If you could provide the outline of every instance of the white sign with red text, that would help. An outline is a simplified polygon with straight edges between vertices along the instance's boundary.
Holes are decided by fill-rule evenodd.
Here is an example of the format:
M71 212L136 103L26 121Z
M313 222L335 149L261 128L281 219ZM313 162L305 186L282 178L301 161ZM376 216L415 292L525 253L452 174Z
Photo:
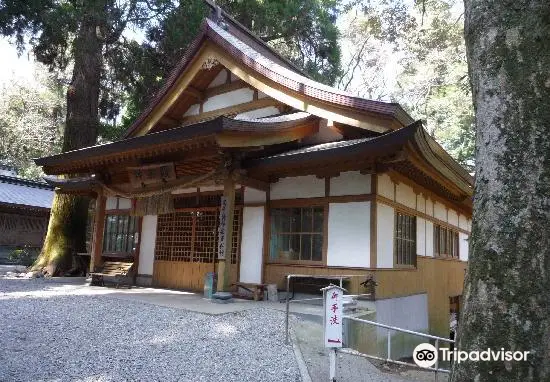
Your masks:
M325 313L324 320L324 324L325 332L324 337L325 347L332 348L342 348L343 336L342 324L343 316L343 289L337 286L331 286L323 289L324 295L324 309Z

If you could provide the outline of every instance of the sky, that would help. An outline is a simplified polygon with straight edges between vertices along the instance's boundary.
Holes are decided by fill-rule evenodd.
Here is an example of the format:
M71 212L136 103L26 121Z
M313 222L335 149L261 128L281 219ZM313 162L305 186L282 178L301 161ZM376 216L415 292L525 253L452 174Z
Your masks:
M34 79L35 62L32 55L26 52L19 57L15 46L10 44L8 39L2 37L0 40L0 89L5 87L12 80L20 80L32 82Z

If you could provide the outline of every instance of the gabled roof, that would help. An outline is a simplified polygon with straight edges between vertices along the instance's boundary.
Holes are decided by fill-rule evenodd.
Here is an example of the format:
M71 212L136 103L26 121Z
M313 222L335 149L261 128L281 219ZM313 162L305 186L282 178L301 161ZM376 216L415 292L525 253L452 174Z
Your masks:
M189 126L181 127L141 136L75 150L34 160L36 164L43 167L46 174L58 174L90 171L96 166L101 166L119 162L121 158L129 159L142 157L151 152L161 152L184 151L203 143L211 145L217 144L221 147L245 147L260 146L267 143L271 144L282 143L299 139L310 134L318 129L318 118L307 113L300 112L274 117L251 119L244 118L238 119L223 116Z
M357 112L397 121L403 127L415 121L396 103L390 103L365 99L315 81L310 79L251 32L224 13L225 19L216 21L206 17L201 27L200 32L193 41L179 63L167 78L164 85L141 114L125 133L125 137L130 137L136 133L158 105L163 102L173 88L177 85L178 79L182 78L205 42L209 41L222 49L224 53L261 76L290 91L300 95L338 108L347 109L352 113Z
M53 188L47 184L15 177L0 175L0 204L9 205L13 207L19 206L24 208L29 207L45 208L50 209L52 204L54 193Z

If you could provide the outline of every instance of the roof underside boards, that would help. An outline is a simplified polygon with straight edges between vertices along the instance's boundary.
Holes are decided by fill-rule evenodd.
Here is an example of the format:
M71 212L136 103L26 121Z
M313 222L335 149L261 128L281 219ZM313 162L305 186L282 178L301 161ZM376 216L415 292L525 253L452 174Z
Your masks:
M219 147L250 147L284 143L297 140L315 133L319 127L318 118L307 113L300 112L276 117L253 119L237 119L222 117L188 126L176 128L159 132L106 144L89 147L35 160L36 164L44 167L44 171L48 174L70 174L82 172L93 172L94 168L120 163L131 159L142 160L146 158L180 152L200 151L210 147L217 152Z
M0 176L0 204L18 205L25 207L51 208L54 193L51 187L46 184L42 184L37 182L28 181L14 177Z
M144 111L126 132L126 136L131 136L161 129L162 123L161 118L156 114L161 113L164 118L179 119L178 112L197 102L177 87L184 83L200 90L204 90L204 85L197 82L203 76L207 77L205 81L212 80L216 73L211 72L203 67L197 67L200 53L209 42L222 49L224 57L229 57L263 78L301 97L323 103L330 108L338 108L340 114L349 114L352 119L373 117L382 118L371 127L380 131L390 130L397 122L400 128L414 121L398 104L370 100L357 97L350 94L312 80L303 75L293 67L281 59L279 55L251 33L245 33L245 27L236 28L234 23L222 23L221 25L207 18L201 27L201 32L190 46L179 64L168 77L164 85ZM309 106L312 113L323 108ZM174 98L174 94L179 94L179 98ZM250 83L247 78L240 78ZM381 124L385 127L375 127Z

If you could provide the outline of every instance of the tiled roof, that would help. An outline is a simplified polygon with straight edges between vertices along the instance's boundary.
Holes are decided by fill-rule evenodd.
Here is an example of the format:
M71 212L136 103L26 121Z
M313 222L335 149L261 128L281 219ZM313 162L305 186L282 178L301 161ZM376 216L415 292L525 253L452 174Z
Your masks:
M372 140L378 137L367 137L365 138L339 141L320 144L305 147L270 156L265 159L274 158L288 157L290 156L309 153L317 152L335 149L339 148L350 147L364 143Z
M15 177L5 176L0 176L0 203L32 207L47 208L51 208L54 194L52 187L44 183L27 180Z
M209 39L223 48L233 57L260 74L289 89L322 101L371 113L379 114L395 118L405 126L415 121L401 108L400 104L365 99L315 81L307 77L279 58L280 56L271 48L264 44L260 44L260 39L248 31L248 35L244 35L242 29L229 28L225 29L210 19L206 17L199 34L191 44L180 62L166 79L165 83L143 112L134 122L126 132L125 137L130 136L146 119L155 107L169 91L179 77L186 69L205 39Z

